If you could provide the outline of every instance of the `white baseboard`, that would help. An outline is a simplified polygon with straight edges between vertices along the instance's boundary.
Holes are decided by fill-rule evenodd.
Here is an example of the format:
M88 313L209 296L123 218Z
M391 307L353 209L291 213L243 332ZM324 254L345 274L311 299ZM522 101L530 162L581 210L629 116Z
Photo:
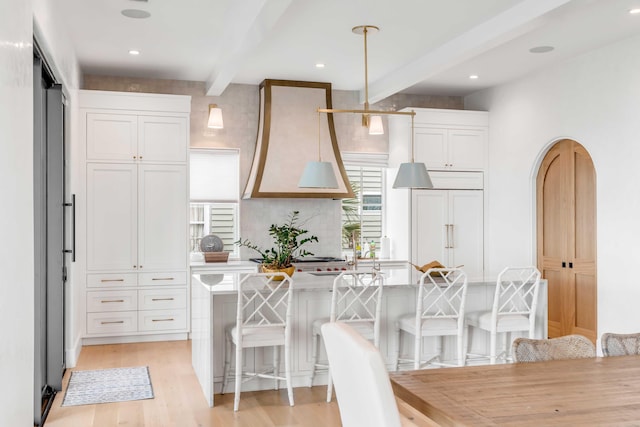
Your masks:
M169 341L182 340L188 340L188 334L186 333L159 334L149 335L135 335L121 336L99 337L92 337L88 338L86 337L82 339L82 346L94 345L115 344L143 342Z
M82 347L81 342L81 338L78 336L75 342L71 348L65 349L65 364L66 368L72 368L76 366Z

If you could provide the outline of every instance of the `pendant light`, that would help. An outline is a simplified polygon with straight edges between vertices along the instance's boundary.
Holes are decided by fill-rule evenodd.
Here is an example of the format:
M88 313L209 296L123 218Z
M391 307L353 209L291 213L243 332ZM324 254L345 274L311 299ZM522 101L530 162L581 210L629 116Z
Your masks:
M361 34L364 36L365 62L365 102L363 110L353 109L343 109L321 108L317 110L320 113L345 113L362 114L362 124L370 127L370 134L375 134L371 132L371 127L378 134L383 134L381 115L406 115L411 116L411 161L406 163L401 164L392 188L406 188L425 189L434 188L424 162L414 162L414 123L415 111L392 111L370 110L368 99L368 77L367 54L367 33L380 31L378 27L370 25L360 25L352 28L352 32L356 34ZM374 122L375 126L371 126Z
M414 162L414 114L411 117L411 162L401 164L393 184L393 188L405 188L426 189L433 188L433 185L426 168L425 164L421 162L418 163Z
M320 134L320 112L318 112L318 161L310 161L306 164L298 184L298 188L322 188L333 189L338 188L338 183L331 162L323 162L321 158L321 149L320 145L321 141Z

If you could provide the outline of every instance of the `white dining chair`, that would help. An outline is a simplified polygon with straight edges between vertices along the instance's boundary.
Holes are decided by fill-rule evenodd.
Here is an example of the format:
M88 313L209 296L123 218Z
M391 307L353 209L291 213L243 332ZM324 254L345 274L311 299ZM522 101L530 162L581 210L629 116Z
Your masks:
M279 389L279 381L286 381L289 402L292 407L294 403L291 379L291 336L293 281L286 273L279 273L275 275L271 273L252 273L246 275L240 280L238 288L236 323L226 329L224 372L222 390L223 394L231 374L230 364L232 357L232 347L235 347L235 384L234 411L238 411L241 392L242 383L253 378L269 378L275 380L275 389ZM243 372L243 349L258 347L274 347L273 368L265 372ZM284 347L284 377L279 373L280 361L280 347Z
M469 353L469 360L483 358L489 358L490 364L495 364L499 357L506 361L510 360L511 342L510 344L511 333L518 332L526 333L529 338L534 338L536 314L541 275L537 268L532 266L524 267L508 267L503 269L498 276L491 310L470 312L466 314L466 326L486 331L490 334L489 355ZM497 355L497 334L503 334L504 338L503 351ZM467 331L467 336L472 338L471 331Z
M368 340L372 341L375 347L379 347L381 303L384 283L384 277L378 270L365 271L349 270L340 273L333 281L331 302L329 309L329 317L317 319L312 323L312 368L309 379L309 386L312 386L318 369L327 369L327 402L331 402L332 394L332 379L329 365L318 363L320 347L321 328L323 324L337 321L347 323L363 337Z
M463 366L465 361L464 346L464 322L465 304L467 289L467 274L459 268L430 268L420 278L415 312L406 314L398 318L395 325L396 341L396 347L395 369L399 368L399 363L408 361L413 363L413 369L419 369L428 364L432 364L444 366L456 366L444 361L442 357L443 345L443 337L455 336L457 345L457 366ZM424 361L421 360L423 337L438 337L438 342L436 356ZM413 358L401 358L402 337L405 333L414 337Z
M400 416L384 361L378 349L347 323L337 322L324 323L321 329L335 385L336 393L342 424L345 427L401 427Z

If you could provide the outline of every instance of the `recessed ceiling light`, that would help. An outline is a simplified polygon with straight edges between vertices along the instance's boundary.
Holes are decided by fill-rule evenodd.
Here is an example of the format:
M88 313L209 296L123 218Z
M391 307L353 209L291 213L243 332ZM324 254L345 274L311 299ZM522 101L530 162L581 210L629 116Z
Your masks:
M550 46L538 46L529 49L529 52L534 53L546 53L551 51L554 50L554 47Z
M127 17L137 19L143 19L148 18L152 15L148 12L143 10L135 9L126 9L121 11L121 14Z
M474 80L479 78L479 76L477 75L470 75L469 78L470 79Z
M315 66L317 68L324 68L325 66L325 64L323 63L316 63Z
M132 50L134 49L128 51L129 54L135 56L140 54L140 51L136 50Z
M640 8L634 8L629 10L629 14L640 14Z

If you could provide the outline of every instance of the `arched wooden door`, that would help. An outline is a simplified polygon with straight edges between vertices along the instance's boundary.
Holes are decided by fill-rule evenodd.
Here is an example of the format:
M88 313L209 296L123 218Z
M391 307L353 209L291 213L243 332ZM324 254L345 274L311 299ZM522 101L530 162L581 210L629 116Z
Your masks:
M590 156L583 146L572 140L565 139L558 142L547 153L540 167L537 178L537 253L538 267L548 282L548 336L555 337L570 334L583 334L595 343L597 336L596 228L596 176L594 166Z

